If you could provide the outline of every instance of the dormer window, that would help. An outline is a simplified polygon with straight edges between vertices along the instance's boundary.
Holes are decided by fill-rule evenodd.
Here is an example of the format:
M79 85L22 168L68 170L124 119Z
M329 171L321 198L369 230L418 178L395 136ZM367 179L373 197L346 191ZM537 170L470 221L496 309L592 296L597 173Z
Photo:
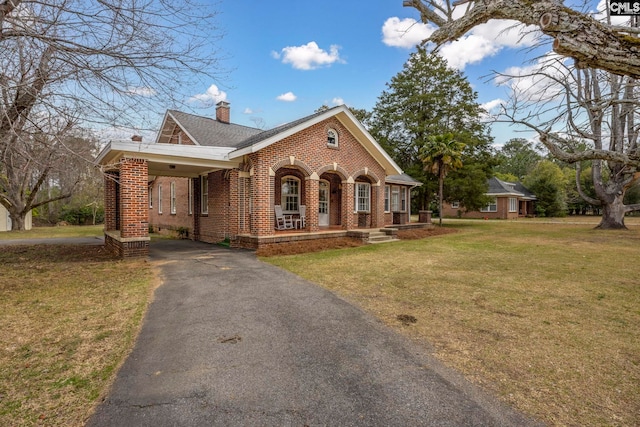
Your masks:
M338 146L338 133L333 129L329 129L327 132L327 146L330 147L337 148Z

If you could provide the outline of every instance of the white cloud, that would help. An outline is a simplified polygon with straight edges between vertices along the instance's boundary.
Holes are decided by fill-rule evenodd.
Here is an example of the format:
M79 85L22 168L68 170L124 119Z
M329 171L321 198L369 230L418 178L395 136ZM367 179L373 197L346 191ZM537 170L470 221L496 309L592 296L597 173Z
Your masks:
M385 45L390 46L404 48L413 48L431 35L435 29L432 25L421 23L412 18L401 19L397 17L390 17L384 23L382 29L382 40Z
M499 112L499 111L505 103L505 101L499 98L487 102L482 104L481 105L481 109L482 108L489 114L494 114Z
M466 65L477 63L488 57L494 56L504 48L516 48L532 46L539 34L535 26L526 27L513 20L494 20L476 27L464 36L457 40L442 46L439 51L441 56L446 59L451 67L463 70ZM429 24L423 24L411 18L401 19L397 17L391 17L385 21L382 28L383 42L389 46L405 48L412 48L431 36L436 27ZM455 8L457 13L460 8Z
M243 112L243 114L249 114L247 115L254 114L253 110L252 109L247 107Z
M343 99L339 97L334 97L331 102L335 106L344 105L345 103Z
M540 33L535 26L525 26L516 21L510 20L490 20L489 22L480 25L474 28L471 33L472 34L494 42L498 47L518 48L532 46L535 44L536 40Z
M278 96L276 99L280 101L291 102L295 101L297 98L298 97L291 92L287 92Z
M516 66L507 68L501 75L495 78L496 84L508 87L510 89L512 98L517 99L523 102L543 102L557 99L559 95L563 92L563 87L556 82L556 80L562 81L568 72L567 68L562 65L568 59L551 52L546 55L538 59L537 63L521 67Z
M189 102L200 102L207 105L215 104L221 101L227 101L227 96L226 92L222 91L213 83L203 94L197 94L193 96L189 99Z
M439 52L440 56L447 60L449 66L460 70L464 69L467 64L473 64L482 61L484 58L492 56L498 53L500 49L496 44L482 37L478 36L472 34L461 38L451 43L444 45Z
M344 63L339 54L339 45L331 45L328 52L320 48L316 42L312 41L305 45L297 46L288 46L282 49L281 53L273 51L271 54L274 59L282 59L283 63L292 65L294 69L307 70L312 70L324 66L328 66L334 63Z

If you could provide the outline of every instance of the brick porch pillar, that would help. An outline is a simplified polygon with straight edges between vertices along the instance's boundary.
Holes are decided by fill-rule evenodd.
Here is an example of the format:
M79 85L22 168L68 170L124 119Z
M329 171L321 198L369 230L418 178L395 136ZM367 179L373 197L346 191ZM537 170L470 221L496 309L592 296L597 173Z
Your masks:
M118 201L117 192L119 173L116 171L109 171L104 174L104 192L105 200L104 204L105 208L105 231L117 230Z
M354 214L354 199L355 183L352 177L342 182L342 228L348 230L352 229L357 228L356 216Z
M305 203L307 207L306 210L306 220L307 230L311 232L315 232L319 230L318 220L319 202L319 176L314 172L311 176L306 178L306 192Z
M148 168L146 160L138 159L121 159L119 181L115 187L105 181L105 189L116 196L106 196L107 203L106 210L116 212L114 225L113 216L105 226L105 244L123 258L132 257L147 256L149 249L148 220Z

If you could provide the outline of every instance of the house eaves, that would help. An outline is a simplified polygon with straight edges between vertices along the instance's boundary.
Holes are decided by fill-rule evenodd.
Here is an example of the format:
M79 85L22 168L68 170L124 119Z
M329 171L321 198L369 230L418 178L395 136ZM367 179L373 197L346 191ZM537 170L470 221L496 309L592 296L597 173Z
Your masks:
M112 141L104 147L96 159L96 163L108 167L118 163L125 158L131 158L147 160L149 175L193 177L216 170L237 168L240 162L228 159L228 153L234 149L230 147L211 147L186 145L147 143L149 144L127 141Z

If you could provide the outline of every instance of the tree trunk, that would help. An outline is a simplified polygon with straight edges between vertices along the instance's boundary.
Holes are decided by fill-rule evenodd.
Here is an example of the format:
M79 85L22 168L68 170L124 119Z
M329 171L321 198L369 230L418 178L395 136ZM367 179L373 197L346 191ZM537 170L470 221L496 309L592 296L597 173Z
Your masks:
M442 225L442 221L443 213L442 215L443 203L443 187L444 177L440 176L439 179L439 224L440 228Z
M624 223L624 219L626 211L626 208L623 202L623 195L618 195L609 203L603 201L602 208L602 218L600 224L595 228L600 229L608 230L617 229L627 229Z
M9 214L11 218L11 230L14 231L24 231L25 229L25 220L26 214L22 214L18 212L9 212Z

